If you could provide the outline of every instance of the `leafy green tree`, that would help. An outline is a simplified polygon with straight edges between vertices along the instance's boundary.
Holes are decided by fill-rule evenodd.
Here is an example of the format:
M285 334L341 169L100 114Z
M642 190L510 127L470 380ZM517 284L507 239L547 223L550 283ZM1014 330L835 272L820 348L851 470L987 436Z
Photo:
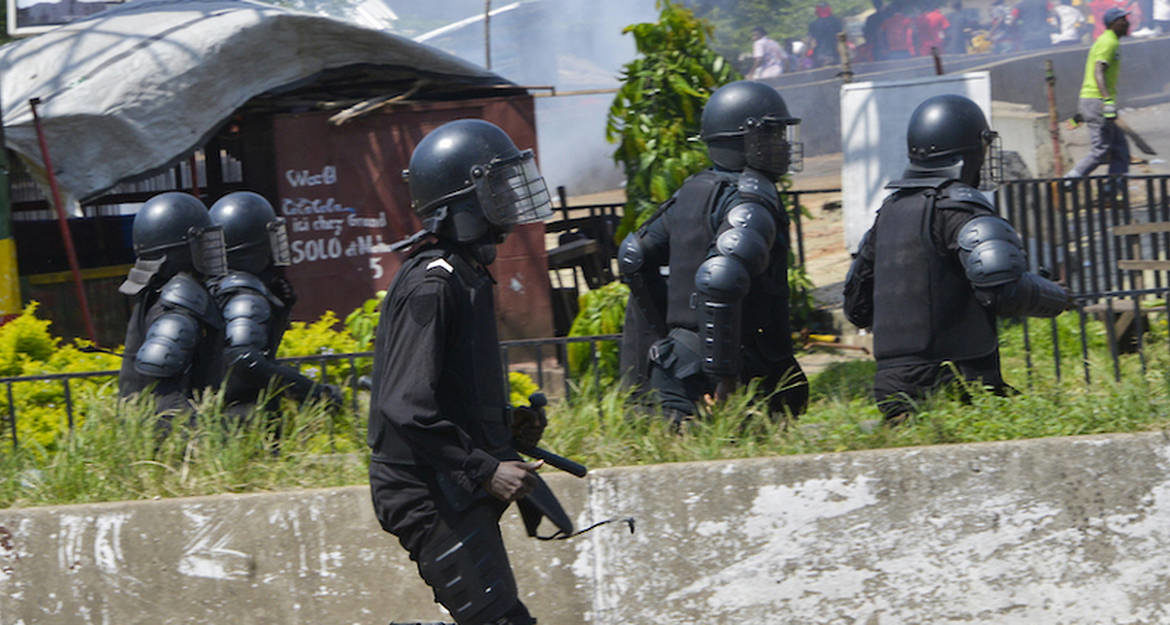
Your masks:
M667 0L659 0L659 22L632 24L622 31L634 35L638 58L624 65L621 85L609 111L606 131L608 141L619 144L613 157L624 169L627 178L625 214L618 235L619 239L640 224L691 175L710 165L705 147L693 139L698 135L700 114L708 97L718 87L740 77L727 61L708 46L712 30L688 9Z

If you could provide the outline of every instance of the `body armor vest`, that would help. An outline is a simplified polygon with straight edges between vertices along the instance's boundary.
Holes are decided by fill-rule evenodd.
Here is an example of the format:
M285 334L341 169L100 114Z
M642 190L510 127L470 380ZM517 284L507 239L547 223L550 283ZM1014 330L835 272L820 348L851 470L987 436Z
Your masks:
M889 197L879 211L873 227L874 247L874 312L873 325L875 354L880 368L909 364L935 363L950 360L967 360L988 355L997 349L997 334L994 315L978 303L957 256L946 249L937 249L932 235L936 213L935 202L945 181L937 186L903 187ZM982 213L991 214L985 208L971 205L972 216Z
M716 202L723 191L736 182L738 174L734 172L723 172L709 169L690 177L677 192L675 203L663 217L668 220L669 236L669 268L666 319L667 326L671 328L681 327L694 331L699 327L698 312L691 306L695 290L695 274L699 267L706 259L707 251L715 236L714 227L716 217L712 214Z
M384 321L390 313L388 308L405 277L415 272L428 272L450 281L456 296L445 352L442 356L443 368L437 381L436 396L442 416L457 425L470 436L474 444L498 458L512 458L511 431L507 418L508 398L505 392L506 381L501 360L493 293L494 281L486 269L475 267L457 251L439 245L421 248L406 261L390 287L382 311ZM393 427L386 419L371 420L369 442L376 460L402 464L426 464L425 460L417 458L405 438L385 430ZM376 354L375 358L433 358L439 356L428 354ZM438 267L428 269L428 265L441 258L453 271ZM378 396L376 386L372 396Z

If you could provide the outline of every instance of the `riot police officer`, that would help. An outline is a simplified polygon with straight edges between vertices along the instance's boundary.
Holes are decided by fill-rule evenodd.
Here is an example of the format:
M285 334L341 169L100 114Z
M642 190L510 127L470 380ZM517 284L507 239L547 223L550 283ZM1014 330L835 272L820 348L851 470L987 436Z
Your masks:
M227 374L224 381L224 400L229 410L242 416L252 409L260 392L272 383L274 388L298 400L324 397L337 406L342 402L337 387L315 383L292 367L276 363L275 359L283 333L288 327L291 309L296 300L295 292L282 270L290 264L290 251L284 218L278 218L270 203L260 195L249 191L226 194L211 207L211 220L223 228L229 273L213 279L207 284L225 321L224 360ZM279 395L273 394L266 407L271 416L277 414Z
M543 429L534 410L510 411L497 336L492 277L488 270L497 248L514 225L543 219L551 214L548 192L530 150L520 151L500 128L483 120L465 119L446 123L425 136L413 152L406 173L413 209L423 223L423 230L395 246L416 245L393 280L382 305L376 336L368 435L372 455L369 469L373 507L382 527L400 540L435 596L460 625L527 625L536 622L520 600L497 522L510 501L517 501L531 535L543 514L568 533L573 526L545 483L534 473L540 463L523 463L513 449L513 437L534 445Z
M619 273L631 290L623 341L623 368L626 375L649 384L669 417L677 421L695 413L695 402L706 395L724 396L735 384L762 376L761 392L772 393L770 403L773 413L800 414L807 403L807 380L793 356L788 309L788 217L774 182L799 164L800 146L795 137L800 120L791 116L782 97L770 86L757 82L739 80L714 91L701 114L701 135L714 166L687 179L680 188L645 224L624 239L619 250ZM669 267L663 278L661 266Z
M877 213L874 225L864 236L845 283L845 314L858 327L872 327L877 368L873 393L888 423L899 424L913 410L914 401L958 375L1004 393L1010 391L1000 372L995 316L1054 316L1069 307L1070 298L1062 287L1029 271L1021 239L1008 222L999 216L980 190L993 190L1001 169L997 134L991 130L981 109L969 99L959 95L940 95L925 100L913 111L906 135L910 164L902 178L887 185L892 191Z
M123 398L148 389L154 394L157 412L164 415L164 427L168 427L175 414L189 411L193 392L208 387L218 386L222 373L223 319L202 281L227 271L222 229L212 223L204 204L193 196L179 192L169 192L151 197L133 218L132 233L136 262L118 291L135 299L125 339L125 349L119 379L119 392Z

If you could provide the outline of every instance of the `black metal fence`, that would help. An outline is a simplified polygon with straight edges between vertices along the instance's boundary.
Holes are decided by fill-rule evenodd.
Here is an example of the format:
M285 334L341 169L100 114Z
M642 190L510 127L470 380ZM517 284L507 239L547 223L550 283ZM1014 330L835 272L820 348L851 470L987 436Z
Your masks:
M1061 179L1033 179L1009 181L998 190L998 210L1016 227L1027 247L1031 269L1063 282L1078 302L1079 353L1062 354L1058 320L1041 321L1051 335L1053 375L1060 380L1065 361L1078 362L1086 384L1092 381L1093 358L1088 320L1099 320L1104 326L1113 378L1119 382L1122 376L1122 354L1135 354L1143 376L1147 367L1147 332L1151 315L1170 315L1170 175L1137 175L1120 178L1101 176L1068 181ZM1031 332L1038 321L1021 321L1027 367L1030 377L1034 369Z
M531 374L538 386L545 389L558 382L555 375L559 371L559 383L566 397L571 395L578 380L575 376L592 371L595 384L600 382L600 344L620 342L621 334L501 341L501 357L506 370L516 369ZM1 429L10 435L13 450L20 445L20 418L14 388L33 383L56 382L61 384L63 395L61 409L65 417L68 430L72 431L75 425L76 415L74 392L75 383L82 380L115 379L120 373L116 370L1 377L0 382L4 387L6 405L4 416L5 427ZM279 359L282 363L298 365L312 364L321 368L314 377L324 382L349 387L352 391L349 405L359 426L365 422L358 401L361 376L369 371L373 352L350 352L293 357ZM571 344L583 344L588 346L590 367L584 371L574 371L569 365L568 351ZM519 351L536 358L513 362L509 357Z

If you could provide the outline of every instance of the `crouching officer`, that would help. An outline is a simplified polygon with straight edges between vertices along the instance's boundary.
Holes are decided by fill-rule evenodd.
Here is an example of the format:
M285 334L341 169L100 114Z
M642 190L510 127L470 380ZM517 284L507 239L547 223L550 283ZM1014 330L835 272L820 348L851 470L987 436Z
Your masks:
M144 204L134 218L132 232L136 262L118 291L135 299L126 332L124 356L119 376L119 394L125 397L148 390L154 394L157 412L164 415L167 429L175 414L190 411L193 391L218 385L222 377L223 321L218 308L204 286L204 280L227 271L222 229L212 223L205 205L196 197L180 192L168 192L153 197Z
M467 119L446 123L425 136L413 152L406 172L413 210L423 222L423 230L394 247L417 244L397 274L383 302L376 337L368 435L372 455L369 469L373 507L383 529L396 536L417 564L420 575L459 625L529 625L535 622L519 597L497 521L512 500L517 502L531 536L544 514L564 532L572 532L572 523L536 471L540 464L523 462L513 449L513 437L533 445L541 432L532 432L533 420L513 424L500 355L490 265L512 225L542 220L551 214L548 191L529 150L520 151L503 131L487 121ZM532 418L533 410L517 413Z
M954 379L954 373L1003 393L1010 391L1000 372L996 316L1054 316L1070 307L1070 298L1062 287L1030 271L1021 239L1008 222L999 216L980 190L993 190L1001 174L997 134L990 129L981 109L972 101L959 95L940 95L923 101L912 114L907 133L910 165L902 178L886 186L893 190L879 210L873 227L865 234L845 282L845 314L858 327L872 327L877 368L873 393L888 423L898 424L913 410L913 401Z
M763 377L761 392L771 394L771 411L796 415L804 411L808 394L807 380L793 355L788 308L788 217L774 183L797 164L800 151L795 132L800 120L791 116L782 97L770 85L739 80L714 91L701 114L701 137L715 166L688 178L659 211L622 242L619 252L619 272L631 291L623 342L623 368L627 375L648 371L648 382L669 416L677 421L695 413L695 402L707 395L724 396L738 383ZM647 334L657 339L647 351L643 343ZM663 265L670 267L666 278L659 271ZM645 368L636 360L649 360Z
M285 221L278 217L268 201L257 193L242 191L228 194L215 203L209 212L212 221L223 228L229 273L212 279L208 285L225 322L224 360L227 372L224 392L229 411L243 416L253 408L259 394L272 382L273 388L298 400L325 398L335 405L341 405L341 396L337 387L315 383L292 367L276 363L275 358L297 296L282 270L290 264L290 253ZM278 414L279 394L269 397L266 409L271 414Z

